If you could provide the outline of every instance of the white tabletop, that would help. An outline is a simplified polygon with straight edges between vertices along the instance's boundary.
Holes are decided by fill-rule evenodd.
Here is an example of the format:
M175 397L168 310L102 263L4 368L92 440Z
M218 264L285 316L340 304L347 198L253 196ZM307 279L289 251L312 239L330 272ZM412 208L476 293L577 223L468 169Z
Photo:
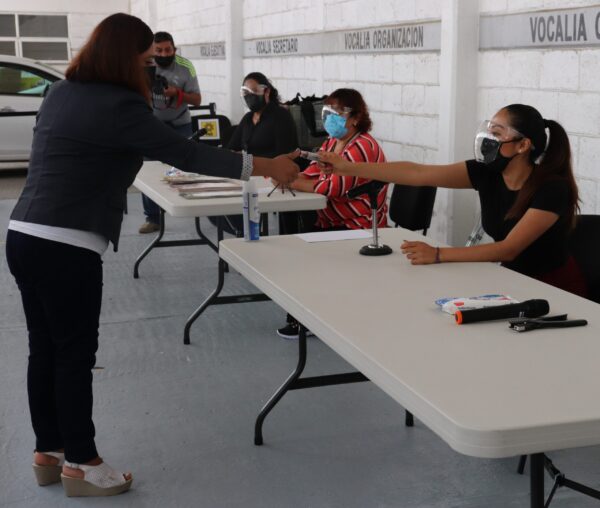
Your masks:
M155 161L145 162L134 182L135 187L145 194L160 206L168 214L175 217L194 217L242 214L242 197L216 198L188 199L179 196L177 191L161 180L170 166ZM326 198L320 194L307 193L295 191L295 197L288 191L282 194L278 189L269 198L263 191L259 195L259 212L277 212L311 210L323 209L326 205ZM262 188L272 188L270 181L262 177L256 177L257 187Z
M418 234L399 229L383 229L380 237L395 250L392 255L381 257L364 257L357 252L366 240L355 240L321 243L307 243L294 236L266 237L255 243L234 239L221 242L221 257L434 431L457 451L468 455L491 458L533 453L600 443L600 360L599 305L490 263L453 263L413 267L398 249L402 239L423 239ZM568 313L570 318L588 318L588 326L563 330L541 330L519 333L509 330L506 321L456 325L452 316L441 312L434 303L437 298L449 296L464 297L490 293L504 293L519 299L544 298L550 302L551 314Z

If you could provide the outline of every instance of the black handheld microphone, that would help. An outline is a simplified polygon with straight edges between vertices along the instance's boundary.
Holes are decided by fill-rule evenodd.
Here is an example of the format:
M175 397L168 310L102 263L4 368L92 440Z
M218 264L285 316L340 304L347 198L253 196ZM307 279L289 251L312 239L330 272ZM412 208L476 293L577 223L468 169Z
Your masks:
M192 134L188 139L196 141L201 137L207 134L207 132L208 132L206 128L201 128Z
M549 304L547 300L539 299L532 299L519 303L495 306L478 309L456 311L455 318L457 324L465 324L474 322L505 319L519 317L528 317L533 318L543 316L549 312Z

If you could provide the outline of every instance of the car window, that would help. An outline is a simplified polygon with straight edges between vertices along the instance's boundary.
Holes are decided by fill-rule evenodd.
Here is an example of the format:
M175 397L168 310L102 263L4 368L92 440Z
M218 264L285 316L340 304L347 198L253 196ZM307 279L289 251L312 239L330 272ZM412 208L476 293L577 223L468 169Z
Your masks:
M0 64L0 94L11 95L36 96L43 96L48 86L59 79L55 77L33 68L12 65Z

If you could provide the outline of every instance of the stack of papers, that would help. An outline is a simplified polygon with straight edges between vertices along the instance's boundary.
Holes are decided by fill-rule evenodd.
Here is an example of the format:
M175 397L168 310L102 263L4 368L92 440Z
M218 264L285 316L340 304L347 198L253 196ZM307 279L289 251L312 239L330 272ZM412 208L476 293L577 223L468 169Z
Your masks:
M242 194L241 189L240 191L232 190L224 190L222 191L208 191L189 193L185 192L180 194L180 196L186 199L202 199L213 198L236 197L240 197Z
M171 186L181 193L195 193L213 191L222 191L224 190L241 192L242 187L238 182L223 181L223 182L182 184L181 185Z

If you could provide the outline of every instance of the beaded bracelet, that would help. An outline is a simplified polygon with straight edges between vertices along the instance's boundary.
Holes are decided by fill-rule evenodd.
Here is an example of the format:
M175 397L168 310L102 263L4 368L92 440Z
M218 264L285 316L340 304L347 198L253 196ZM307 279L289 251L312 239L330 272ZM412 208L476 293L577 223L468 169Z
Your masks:
M436 247L435 262L437 264L441 263L440 254L440 248L438 247Z

